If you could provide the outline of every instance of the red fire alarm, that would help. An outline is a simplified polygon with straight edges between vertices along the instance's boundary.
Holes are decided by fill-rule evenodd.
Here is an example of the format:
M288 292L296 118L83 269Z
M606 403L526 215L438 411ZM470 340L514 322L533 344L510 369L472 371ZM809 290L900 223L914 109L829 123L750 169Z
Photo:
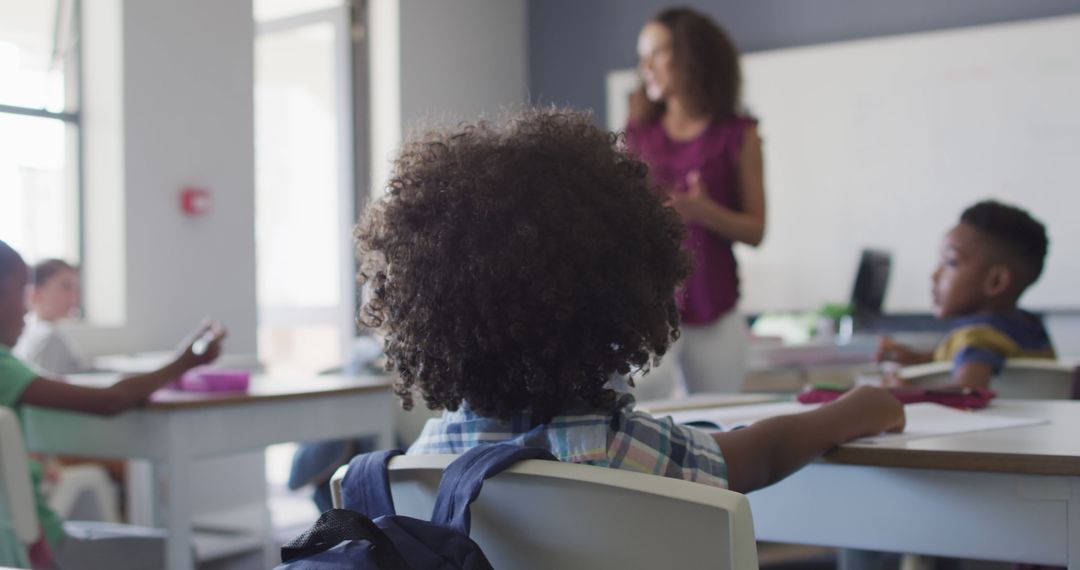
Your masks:
M211 209L212 201L209 190L199 187L189 186L180 190L180 204L182 212L186 215L192 217L197 217L207 214Z

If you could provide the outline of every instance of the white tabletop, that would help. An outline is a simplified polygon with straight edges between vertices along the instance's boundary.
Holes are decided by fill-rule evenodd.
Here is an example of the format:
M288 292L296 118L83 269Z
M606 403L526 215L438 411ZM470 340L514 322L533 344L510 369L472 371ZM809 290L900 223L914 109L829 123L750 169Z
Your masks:
M1080 401L1050 400L1012 400L998 399L987 408L971 413L1048 419L1048 423L1036 425L908 440L884 441L872 444L853 443L841 447L825 456L826 461L849 464L1034 474L1047 475L1080 475Z

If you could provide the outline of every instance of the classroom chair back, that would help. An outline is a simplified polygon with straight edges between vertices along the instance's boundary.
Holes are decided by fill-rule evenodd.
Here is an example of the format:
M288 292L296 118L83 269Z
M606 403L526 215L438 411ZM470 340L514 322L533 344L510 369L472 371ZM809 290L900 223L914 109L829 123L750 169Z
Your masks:
M481 547L495 568L525 569L586 568L601 570L625 570L629 568L711 568L727 570L749 570L758 568L755 536L749 502L743 494L691 482L609 468L527 459L487 481L478 499L472 506L472 537ZM390 464L391 489L397 513L419 518L430 518L442 471L457 455L419 455L396 457ZM344 467L332 479L335 505L340 505L340 481L344 474Z
M0 492L4 496L0 498L11 521L12 528L19 541L28 546L38 539L40 530L37 514L35 509L33 489L29 474L27 452L24 444L18 417L13 411L5 407L0 407Z

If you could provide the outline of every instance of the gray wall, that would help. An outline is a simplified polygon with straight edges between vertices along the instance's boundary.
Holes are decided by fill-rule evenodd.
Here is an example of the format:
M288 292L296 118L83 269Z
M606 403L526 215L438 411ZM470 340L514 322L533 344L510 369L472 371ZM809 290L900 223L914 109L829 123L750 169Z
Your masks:
M401 33L401 108L404 136L417 129L424 130L435 124L454 123L517 108L525 101L527 86L526 6L524 0L409 0L400 3Z
M724 24L744 52L1026 19L1080 13L1080 0L716 0L712 1L691 0L676 3L692 6L709 14ZM605 111L604 77L609 70L633 67L636 63L636 38L642 24L656 12L672 3L655 0L529 0L529 55L531 100L535 103L566 105L594 110L598 124L602 124Z
M84 32L85 79L83 136L86 155L86 277L89 326L77 326L76 339L89 356L173 349L207 315L228 327L227 353L248 357L256 353L254 168L253 25L251 0L162 2L96 0L87 4ZM178 207L178 191L189 184L209 189L213 205L207 216L186 218Z

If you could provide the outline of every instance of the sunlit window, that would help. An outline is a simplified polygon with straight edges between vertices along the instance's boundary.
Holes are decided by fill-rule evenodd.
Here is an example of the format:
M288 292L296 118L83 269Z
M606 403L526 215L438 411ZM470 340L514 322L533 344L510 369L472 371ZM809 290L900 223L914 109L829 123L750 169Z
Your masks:
M350 13L342 0L257 0L254 4L257 33L255 44L255 109L257 277L260 358L270 373L308 374L344 365L344 344L352 337L350 296L354 295L351 236L352 214L351 133Z
M18 250L29 262L54 256L76 263L80 261L79 149L77 5L74 0L43 1L0 0L0 238Z

